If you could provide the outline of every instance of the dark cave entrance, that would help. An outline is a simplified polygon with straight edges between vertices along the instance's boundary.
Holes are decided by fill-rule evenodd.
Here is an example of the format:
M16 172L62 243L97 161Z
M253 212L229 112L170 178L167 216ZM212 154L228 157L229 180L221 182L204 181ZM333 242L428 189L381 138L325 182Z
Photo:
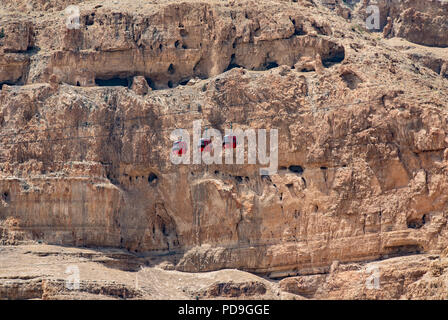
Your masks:
M130 87L130 82L128 78L123 78L115 77L117 78L106 79L102 79L96 78L95 80L95 84L98 86L115 86Z

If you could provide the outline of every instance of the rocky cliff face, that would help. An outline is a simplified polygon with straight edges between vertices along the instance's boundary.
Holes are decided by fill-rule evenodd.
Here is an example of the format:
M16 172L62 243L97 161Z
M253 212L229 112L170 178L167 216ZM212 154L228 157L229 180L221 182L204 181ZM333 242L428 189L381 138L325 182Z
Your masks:
M375 5L379 8L380 18L380 29L387 28L387 32L389 36L396 36L404 38L412 42L428 46L443 47L448 47L448 41L445 34L448 32L447 19L448 2L437 0L422 1L424 0L383 0L375 1L363 0L358 12L361 15L366 16L364 9L371 5Z
M447 227L447 89L445 53L432 46L446 47L448 39L443 31L447 5L436 1L380 2L381 20L391 20L386 37L401 37L407 40L383 39L383 33L363 30L366 2L350 6L342 2L294 1L195 1L176 2L108 1L6 1L1 4L0 73L0 162L0 232L3 245L18 244L33 240L62 245L123 248L136 253L175 254L174 269L193 272L233 268L279 277L307 275L314 278L284 280L286 291L312 297L330 297L321 275L335 271L330 266L376 260L412 254L441 254L448 244ZM173 165L170 160L172 130L183 127L191 132L194 120L202 119L204 126L220 129L278 129L278 174L261 177L259 164ZM80 7L80 29L67 29L64 8L71 3ZM430 264L425 260L409 280L412 284L424 275ZM403 290L387 295L368 295L372 298L399 297ZM416 288L408 297L425 298ZM341 274L343 279L350 279L350 273ZM347 294L351 298L367 297Z

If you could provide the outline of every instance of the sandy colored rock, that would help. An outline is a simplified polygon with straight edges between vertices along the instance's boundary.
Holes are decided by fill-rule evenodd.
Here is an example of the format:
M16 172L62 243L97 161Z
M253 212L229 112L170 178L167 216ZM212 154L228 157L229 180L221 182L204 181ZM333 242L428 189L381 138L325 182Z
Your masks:
M137 76L133 78L132 86L131 88L136 94L143 95L147 94L151 89L148 85L148 84L145 78L141 76Z
M349 6L339 1L209 1L189 0L179 3L172 1L4 1L0 6L0 21L5 29L0 46L0 249L8 250L0 264L0 296L13 299L90 298L205 298L420 299L445 298L445 251L448 245L447 214L448 193L447 119L448 84L446 76L446 4L435 1L380 2L381 32L369 32L364 28L366 0ZM173 164L170 160L173 143L169 134L180 127L192 132L193 120L202 120L202 129L278 129L278 173L260 176L261 164ZM26 263L41 262L44 256L61 267L67 246L74 263L84 261L96 271L84 279L82 294L65 293L62 270L29 267L19 278L14 262ZM153 257L149 272L166 280L156 291L135 289L126 277L146 264L145 257ZM81 29L67 30L64 9L71 4L79 5ZM366 287L368 271L379 264L381 290ZM27 246L38 243L56 245L40 254L26 255ZM179 275L186 276L185 293L171 287ZM96 253L75 247L105 248ZM381 30L391 28L385 40ZM394 24L386 26L387 16Z

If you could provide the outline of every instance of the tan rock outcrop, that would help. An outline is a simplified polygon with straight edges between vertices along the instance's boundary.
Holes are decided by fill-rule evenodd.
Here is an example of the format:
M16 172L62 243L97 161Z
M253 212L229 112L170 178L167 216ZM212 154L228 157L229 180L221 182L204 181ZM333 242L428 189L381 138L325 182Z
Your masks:
M409 52L377 39L377 35L361 32L327 8L306 1L292 2L276 1L208 2L189 0L181 4L171 1L156 3L133 1L77 1L81 14L81 29L67 31L61 11L69 0L50 5L38 0L29 2L44 13L29 13L32 26L16 29L35 33L32 42L7 39L16 52L0 52L0 146L0 233L3 244L18 244L28 241L74 246L115 247L137 252L177 255L167 268L191 272L235 268L279 278L289 276L308 277L283 280L280 287L291 294L319 298L389 298L412 297L437 296L444 291L428 289L423 275L430 267L425 254L439 255L447 246L447 121L448 81L420 60L411 60ZM208 129L278 129L278 174L260 175L261 164L174 164L170 161L172 130L182 127L192 132L193 121L201 119ZM386 290L380 294L368 292L356 280L365 281L359 270L334 271L339 265L359 265L364 262L411 254L420 257L412 275L403 270L413 263L405 259L389 266ZM205 296L232 296L248 290L255 297L268 287L252 282L226 282L195 291ZM408 11L402 24L393 23L394 34L423 44L444 46L444 40L436 35L423 42L422 35L410 36L415 26ZM394 269L406 274L407 291L396 287ZM60 283L48 283L50 296L59 292ZM92 284L86 292L96 292L98 286ZM12 296L27 296L15 290ZM11 8L10 0L2 8Z
M360 16L363 22L369 16L365 9L370 6L375 6L379 9L380 21L380 30L384 32L385 36L391 32L396 36L404 38L415 43L429 46L448 47L448 29L447 25L448 17L448 4L446 1L432 0L415 0L399 1L379 0L377 1L363 0L359 6L355 10L357 16Z
M133 78L132 86L131 89L136 93L140 95L144 95L148 93L151 89L148 85L148 84L145 78L141 76L137 76Z

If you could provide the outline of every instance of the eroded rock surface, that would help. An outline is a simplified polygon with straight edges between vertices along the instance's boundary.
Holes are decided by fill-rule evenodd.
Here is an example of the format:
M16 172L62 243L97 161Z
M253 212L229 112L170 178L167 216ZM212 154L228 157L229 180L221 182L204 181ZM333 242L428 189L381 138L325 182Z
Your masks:
M142 254L173 254L177 257L164 268L190 272L238 269L275 277L301 277L282 280L279 287L300 298L420 298L444 296L444 288L428 289L429 253L438 257L447 246L447 111L448 85L443 52L427 46L446 47L446 33L442 33L446 4L406 1L395 9L387 6L387 16L396 18L387 37L401 37L424 46L407 46L358 27L364 3L324 5L317 1L187 1L180 3L169 1L57 1L53 4L39 1L2 1L0 20L5 27L0 44L0 196L0 232L2 245L14 245L37 241L59 245L119 248ZM260 176L260 164L173 165L170 160L172 130L183 127L191 132L194 120L203 120L203 128L279 129L278 174ZM333 262L354 266L392 257L399 260L387 266L385 292L368 294L356 283L350 270L331 274ZM265 294L266 286L248 282L235 284L231 279L191 293L202 296L247 297ZM61 284L33 279L30 290L17 286L3 290L8 297L40 298ZM64 10L68 4L79 4L81 29L66 29ZM400 288L393 287L400 269L409 267L411 254L420 261L412 275L407 275ZM139 293L113 286L113 296L137 297ZM86 284L86 294L100 294L97 284ZM411 14L423 18L419 28Z

